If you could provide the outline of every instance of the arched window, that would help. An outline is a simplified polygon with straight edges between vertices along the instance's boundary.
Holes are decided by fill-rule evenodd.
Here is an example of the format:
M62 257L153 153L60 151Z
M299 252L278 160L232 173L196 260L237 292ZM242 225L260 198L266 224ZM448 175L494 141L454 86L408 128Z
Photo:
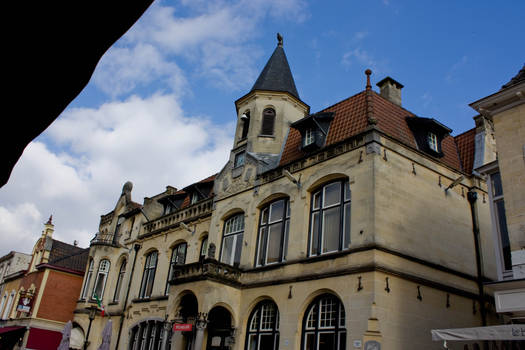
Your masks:
M311 207L310 237L309 248L309 255L312 256L324 254L348 248L350 241L350 216L351 194L348 180L339 180L325 185L312 194Z
M170 339L170 328L164 328L164 322L160 321L155 321L151 320L140 323L131 329L129 347L130 350L162 350L162 343L164 338ZM167 332L169 334L164 334Z
M208 236L205 236L202 240L201 244L200 253L200 258L206 258L208 250Z
M145 262L143 276L140 289L139 298L150 298L153 288L154 282L157 263L157 255L158 255L157 251L153 251L146 256L146 260Z
M88 295L89 284L90 284L92 277L94 265L93 267L93 259L90 259L88 268L85 279L84 280L84 284L81 295L81 299L86 299Z
M272 135L274 134L275 114L276 116L274 109L270 108L266 108L263 112L262 119L261 134L264 135Z
M234 265L238 265L240 261L242 246L244 227L244 214L242 213L234 216L230 218L225 222L223 234L223 239L221 249L221 257L220 261L227 264Z
M302 343L302 350L344 350L346 347L346 338L345 315L344 307L339 299L333 295L329 294L325 294L318 297L311 303L307 309L303 320Z
M122 285L126 270L127 260L124 259L121 264L117 279L113 301L117 302L118 301L119 301L121 289L122 289Z
M173 248L172 251L169 268L167 281L165 291L165 295L168 295L169 289L169 281L171 277L172 273L173 270L176 265L183 265L185 264L187 245L186 243L180 243Z
M279 348L279 314L277 306L273 301L266 300L259 303L253 310L248 323L246 346L245 347L246 350L275 350Z
M287 244L289 228L290 212L289 199L280 199L273 202L262 209L260 217L257 251L256 266L263 266L269 264L280 262L285 260L287 249Z
M250 121L250 112L248 111L244 113L243 114L241 117L242 128L241 133L241 140L245 139L247 137L249 129Z
M105 286L107 278L110 268L110 264L109 260L105 259L104 259L99 262L99 267L93 290L92 298L96 300L98 296L98 299L102 300L103 294L104 294Z

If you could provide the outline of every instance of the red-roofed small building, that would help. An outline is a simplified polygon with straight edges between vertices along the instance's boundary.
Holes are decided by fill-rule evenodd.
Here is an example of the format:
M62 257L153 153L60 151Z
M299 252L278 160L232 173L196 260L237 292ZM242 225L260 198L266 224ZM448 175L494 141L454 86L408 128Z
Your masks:
M81 286L88 254L88 250L53 239L54 226L51 217L45 224L41 236L34 246L30 261L26 269L5 277L6 283L6 291L13 291L9 297L9 302L3 305L2 316L0 323L0 349L21 348L47 350L55 350L58 346L62 337L61 332L67 322L73 319L73 313Z

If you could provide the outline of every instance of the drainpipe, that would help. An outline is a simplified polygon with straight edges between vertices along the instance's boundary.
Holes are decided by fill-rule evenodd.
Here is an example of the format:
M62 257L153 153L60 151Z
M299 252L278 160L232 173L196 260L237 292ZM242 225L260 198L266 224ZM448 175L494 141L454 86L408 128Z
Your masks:
M471 211L472 223L474 239L475 249L476 262L477 276L476 282L477 282L479 298L481 319L482 321L482 326L487 326L486 317L486 312L484 300L483 278L482 267L482 259L481 252L479 224L476 201L477 201L477 193L471 189L468 190L467 196Z
M134 258L131 273L129 280L124 303L123 311L120 320L119 328L115 350L118 350L119 343L121 335L123 323L126 311L129 294L135 267L137 257L139 249L141 248L141 244L134 244L135 255Z

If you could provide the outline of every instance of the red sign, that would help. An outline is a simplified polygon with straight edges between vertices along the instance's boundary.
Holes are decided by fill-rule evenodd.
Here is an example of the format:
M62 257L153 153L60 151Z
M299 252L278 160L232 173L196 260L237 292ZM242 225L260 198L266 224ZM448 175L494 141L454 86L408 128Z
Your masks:
M191 331L192 329L192 324L174 324L173 329L173 331Z

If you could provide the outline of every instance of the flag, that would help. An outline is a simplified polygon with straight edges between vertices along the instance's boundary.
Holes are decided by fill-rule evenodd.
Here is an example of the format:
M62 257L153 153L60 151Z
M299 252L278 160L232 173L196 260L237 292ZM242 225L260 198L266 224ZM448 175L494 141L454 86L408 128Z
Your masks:
M104 305L103 307L102 303L97 294L94 295L97 303L97 306L100 308L101 312L101 316L104 317L105 312Z

